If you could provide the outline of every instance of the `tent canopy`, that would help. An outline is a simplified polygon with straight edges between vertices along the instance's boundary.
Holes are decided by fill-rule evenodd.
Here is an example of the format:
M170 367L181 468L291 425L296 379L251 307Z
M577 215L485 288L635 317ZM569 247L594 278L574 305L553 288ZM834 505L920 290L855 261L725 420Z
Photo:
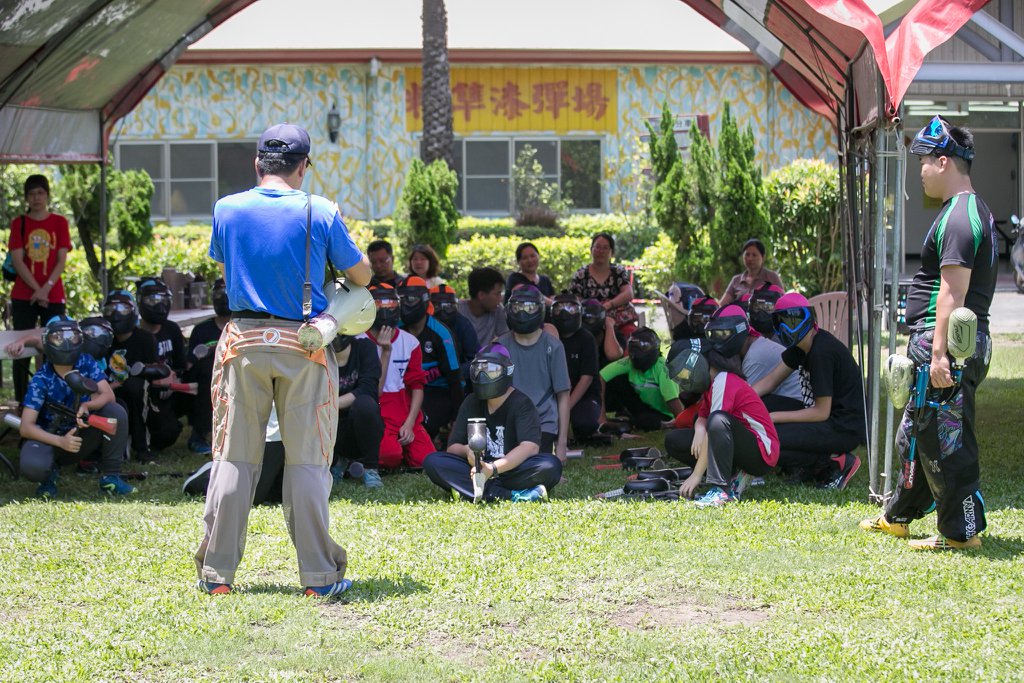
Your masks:
M0 0L0 162L92 162L102 159L109 130L117 120L127 114L191 44L255 0ZM867 44L887 89L888 109L893 112L928 51L946 39L988 0L920 0L886 40L880 19L863 0L682 0L750 48L800 101L841 128L841 110L850 90L848 81L860 75L849 67Z
M136 105L190 44L255 0L0 0L0 162L98 162L102 157L109 128Z

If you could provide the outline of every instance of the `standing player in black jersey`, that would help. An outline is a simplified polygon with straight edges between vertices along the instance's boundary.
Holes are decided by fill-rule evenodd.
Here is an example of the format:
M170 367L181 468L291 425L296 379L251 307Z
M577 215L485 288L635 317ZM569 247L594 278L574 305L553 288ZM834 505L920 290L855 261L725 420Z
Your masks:
M912 330L907 354L917 367L929 365L931 389L953 388L947 344L950 313L963 305L978 315L976 353L966 361L959 388L939 406L917 410L909 403L895 441L901 458L907 457L911 430L916 419L918 428L912 488L905 488L902 467L894 492L882 516L862 521L861 528L905 538L909 535L909 523L936 509L939 536L909 542L911 548L925 550L980 548L981 540L976 536L986 528L985 509L980 490L979 454L975 430L975 391L986 375L991 354L988 314L995 287L997 248L993 235L993 216L985 203L975 192L969 175L975 152L971 131L954 126L937 116L915 136L909 152L920 157L923 190L927 196L944 201L939 214L927 234L921 252L921 265L908 292L907 321Z

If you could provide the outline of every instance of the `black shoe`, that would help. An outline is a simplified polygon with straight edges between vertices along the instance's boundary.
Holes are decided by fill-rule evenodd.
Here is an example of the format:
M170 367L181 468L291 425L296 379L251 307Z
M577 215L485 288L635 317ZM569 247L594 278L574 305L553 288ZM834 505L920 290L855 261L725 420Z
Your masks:
M831 456L831 460L835 463L836 469L831 472L829 478L817 487L822 489L843 490L859 468L861 463L859 457L851 453L845 453Z

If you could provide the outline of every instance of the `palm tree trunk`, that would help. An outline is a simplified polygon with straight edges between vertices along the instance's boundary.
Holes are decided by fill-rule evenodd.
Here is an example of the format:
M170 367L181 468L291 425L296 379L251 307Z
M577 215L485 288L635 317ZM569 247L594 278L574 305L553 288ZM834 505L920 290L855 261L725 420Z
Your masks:
M450 74L447 47L447 15L444 0L423 0L422 9L423 42L422 55L422 93L423 135L421 153L424 163L428 164L442 158L450 168L454 169L453 146L454 142L451 97Z

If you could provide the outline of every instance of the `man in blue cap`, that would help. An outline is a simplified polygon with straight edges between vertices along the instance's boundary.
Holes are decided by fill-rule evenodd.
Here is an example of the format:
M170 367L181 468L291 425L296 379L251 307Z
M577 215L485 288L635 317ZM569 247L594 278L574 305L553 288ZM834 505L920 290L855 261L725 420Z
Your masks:
M944 201L939 214L928 232L921 250L921 267L915 275L908 294L906 319L911 328L907 354L917 369L929 365L929 394L946 393L936 406L914 407L914 402L908 403L896 439L897 450L905 462L915 421L917 425L916 451L909 488L902 469L884 513L860 523L862 529L908 538L910 522L936 510L939 535L908 543L913 550L956 550L980 548L980 534L986 527L984 502L980 492L979 453L975 430L975 391L987 373L991 350L988 315L996 280L997 243L993 238L993 217L989 208L973 189L970 173L975 151L971 132L935 116L914 138L909 151L920 158L922 187L927 196ZM977 314L976 352L965 363L959 388L953 385L947 342L951 313L962 306Z
M204 515L204 537L195 555L200 589L211 594L229 594L244 549L248 515L262 465L266 428L272 404L276 404L285 457L282 497L288 528L297 551L300 579L307 596L336 597L352 584L344 578L347 561L345 550L330 538L328 500L333 480L329 471L337 428L337 361L330 346L310 353L299 342L297 332L305 317L318 314L328 306L322 283L328 259L355 284L365 286L372 278L368 259L353 242L335 204L300 190L309 166L310 139L306 130L287 122L267 129L259 139L255 164L259 184L250 190L220 199L215 206L209 255L222 264L231 315L216 349L213 380L213 464Z

